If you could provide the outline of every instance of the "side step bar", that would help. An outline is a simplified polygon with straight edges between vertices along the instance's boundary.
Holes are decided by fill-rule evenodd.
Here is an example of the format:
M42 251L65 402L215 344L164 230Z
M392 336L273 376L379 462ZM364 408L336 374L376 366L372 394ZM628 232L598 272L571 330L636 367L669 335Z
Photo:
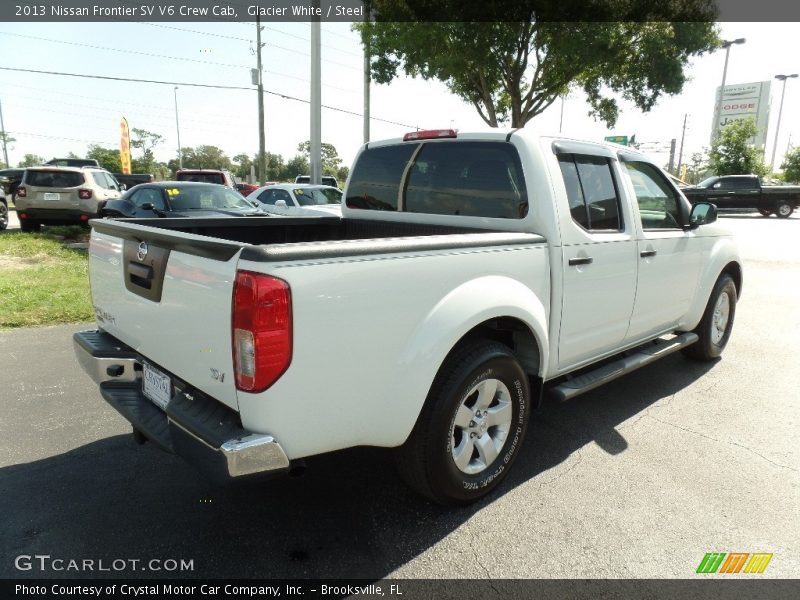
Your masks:
M660 338L637 348L634 352L615 361L583 374L571 378L548 390L551 397L559 401L566 401L647 365L699 340L698 334L687 332L670 339Z

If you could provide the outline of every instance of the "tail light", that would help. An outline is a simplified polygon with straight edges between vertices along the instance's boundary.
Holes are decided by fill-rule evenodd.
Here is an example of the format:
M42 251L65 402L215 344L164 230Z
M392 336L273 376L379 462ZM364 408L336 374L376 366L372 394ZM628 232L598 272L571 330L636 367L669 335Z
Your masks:
M232 326L233 359L237 390L251 392L262 392L276 382L289 366L292 356L292 328L291 295L289 285L283 280L262 274L245 271L237 271L233 294Z
M435 130L422 130L406 133L403 138L403 141L408 141L428 139L449 138L457 138L457 132L452 129L437 129Z
M89 216L85 214L83 214L79 216L80 221L87 221L89 220Z
M80 199L87 200L92 198L92 190L90 189L79 189L78 191L78 195Z
M18 218L22 220L27 219L28 217L27 213L23 212L22 213L18 213Z
M25 187L21 186L17 188L16 193L16 197L21 198L26 198L27 196L27 190Z

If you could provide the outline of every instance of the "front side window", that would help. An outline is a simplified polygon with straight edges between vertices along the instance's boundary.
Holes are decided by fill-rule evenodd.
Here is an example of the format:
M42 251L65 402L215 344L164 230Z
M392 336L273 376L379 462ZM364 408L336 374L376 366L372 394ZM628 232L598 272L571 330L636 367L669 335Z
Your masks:
M673 229L680 228L681 219L678 196L655 166L644 162L625 162L626 169L631 179L638 204L642 225L645 230L658 229Z
M588 231L622 231L623 224L617 190L611 168L611 164L608 158L595 156L566 154L558 157L566 190L571 214L574 221Z
M134 193L131 199L132 203L137 207L141 207L146 204L152 204L157 209L164 210L165 208L163 197L161 191L154 189L148 188L146 189L142 189Z

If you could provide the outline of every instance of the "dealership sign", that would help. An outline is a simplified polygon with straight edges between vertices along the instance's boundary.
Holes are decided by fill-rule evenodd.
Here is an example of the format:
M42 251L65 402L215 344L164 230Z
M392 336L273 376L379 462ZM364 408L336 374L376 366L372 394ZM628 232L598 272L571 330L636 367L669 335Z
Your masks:
M711 142L715 139L718 130L735 121L747 119L755 119L759 132L751 141L756 147L764 147L766 140L766 136L769 117L770 97L770 81L758 82L725 86L722 97L722 106L718 116L716 103L714 110L715 119L712 128ZM719 102L720 89L718 86L716 94L716 102Z

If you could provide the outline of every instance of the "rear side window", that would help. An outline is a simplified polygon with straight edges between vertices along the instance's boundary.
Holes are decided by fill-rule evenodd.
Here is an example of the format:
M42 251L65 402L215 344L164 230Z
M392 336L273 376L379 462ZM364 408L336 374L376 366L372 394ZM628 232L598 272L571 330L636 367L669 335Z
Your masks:
M66 188L77 187L85 183L84 176L82 173L63 171L28 170L25 177L26 184L30 186L58 188Z
M502 142L435 142L381 147L365 151L355 166L348 190L347 206L351 208L402 211L418 213L519 219L528 214L528 203L520 161L515 148L511 144Z
M603 157L579 155L560 155L559 162L567 193L571 215L574 221L588 231L621 231L623 226L617 189L612 173L609 159Z

